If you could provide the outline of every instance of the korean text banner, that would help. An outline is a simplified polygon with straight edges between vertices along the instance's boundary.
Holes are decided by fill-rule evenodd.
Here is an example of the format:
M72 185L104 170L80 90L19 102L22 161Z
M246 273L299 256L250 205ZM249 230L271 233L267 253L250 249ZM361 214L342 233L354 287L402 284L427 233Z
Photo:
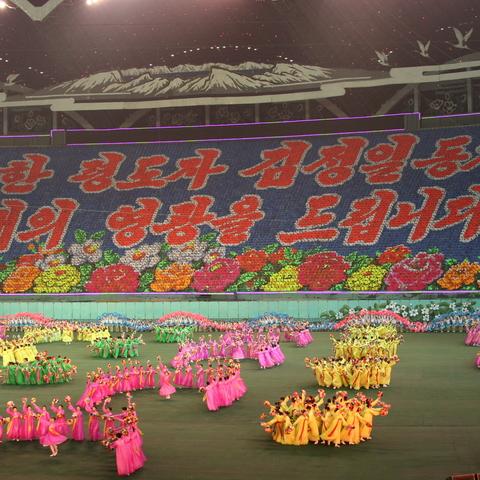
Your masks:
M130 292L288 291L463 290L479 289L480 171L480 131L477 127L428 131L249 140L131 145L16 148L1 149L0 174L1 203L0 208L0 286L3 293Z

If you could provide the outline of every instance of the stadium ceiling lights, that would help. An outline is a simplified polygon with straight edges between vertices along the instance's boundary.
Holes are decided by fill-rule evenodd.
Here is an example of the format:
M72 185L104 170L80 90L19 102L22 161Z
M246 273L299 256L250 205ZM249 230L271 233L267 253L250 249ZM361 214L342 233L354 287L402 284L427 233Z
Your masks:
M45 4L40 7L33 6L28 0L7 0L12 4L13 4L25 12L32 20L37 21L43 21L55 8L61 4L65 0L48 0Z

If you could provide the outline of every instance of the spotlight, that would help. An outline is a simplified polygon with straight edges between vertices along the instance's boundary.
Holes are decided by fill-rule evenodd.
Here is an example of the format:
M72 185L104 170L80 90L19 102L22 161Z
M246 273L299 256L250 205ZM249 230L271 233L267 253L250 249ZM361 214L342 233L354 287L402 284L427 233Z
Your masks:
M1 0L0 1L0 8L6 8L15 9L15 7L8 5L5 1Z

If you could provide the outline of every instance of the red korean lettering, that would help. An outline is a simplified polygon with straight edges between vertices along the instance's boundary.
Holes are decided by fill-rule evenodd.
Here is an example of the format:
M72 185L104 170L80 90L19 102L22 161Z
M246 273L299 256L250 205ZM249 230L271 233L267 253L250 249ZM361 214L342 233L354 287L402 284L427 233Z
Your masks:
M311 147L310 143L302 141L283 141L281 147L271 150L265 150L261 152L261 157L264 161L253 167L238 172L241 177L250 177L260 175L260 179L255 184L255 189L280 188L287 188L293 185L301 167L304 158L307 152Z
M465 224L460 235L460 242L469 242L477 238L480 228L480 185L472 185L468 188L474 195L464 195L447 201L444 208L447 213L445 216L434 223L435 230L442 230L460 223L465 222Z
M321 186L337 186L343 184L352 178L355 172L354 167L358 162L363 150L368 143L366 139L359 137L347 137L339 139L339 145L321 147L319 150L320 159L307 166L303 167L302 171L308 175L320 169L321 170L316 176L317 183Z
M471 137L467 136L459 136L449 139L440 139L437 143L437 149L432 158L428 159L418 159L412 160L412 167L416 169L424 169L427 176L433 179L445 179L463 171L469 171L480 165L480 156L471 160L471 154L465 150L465 146L471 143Z
M166 240L170 245L181 245L193 241L200 233L198 226L211 222L216 216L208 211L214 200L211 196L192 196L190 201L170 206L170 214L167 219L163 224L156 224L151 227L152 233L156 235L167 233Z
M344 243L346 245L353 245L357 244L370 245L377 243L385 225L385 221L389 214L394 203L398 196L396 192L388 189L382 190L373 190L371 196L356 200L352 202L350 210L345 219L339 222L339 226L348 230Z
M67 230L73 215L80 205L76 200L69 198L57 198L52 200L54 207L46 206L38 208L36 212L29 217L27 221L28 230L18 233L17 238L19 242L28 242L43 235L48 234L47 240L44 247L49 250L59 247Z
M401 134L397 135L392 135L388 137L391 143L380 144L365 152L365 158L369 164L360 166L360 171L366 175L366 182L369 184L388 184L397 182L401 179L402 173L412 152L414 147L420 140L417 136L409 134Z
M155 198L137 198L136 203L140 205L138 209L130 205L122 205L114 212L107 217L106 226L110 231L115 232L113 236L113 241L117 247L122 248L132 247L143 241L148 233L148 229L153 223L158 210L162 207L162 202Z
M336 219L336 215L332 212L323 212L329 208L333 208L337 206L341 200L341 196L336 194L327 194L319 196L312 196L307 200L306 209L306 214L295 222L296 232L278 232L276 237L279 242L284 245L291 245L298 242L321 241L334 241L338 236L340 231L336 228L329 228L319 229L318 227L326 226Z
M445 190L437 187L422 187L417 192L425 197L422 205L417 211L414 204L410 202L398 202L396 205L397 213L388 220L388 228L397 229L401 228L412 223L413 227L408 238L408 243L414 243L422 241L428 234L433 225L433 221L445 194Z
M161 188L166 185L166 181L160 178L163 173L161 169L155 168L164 165L168 162L168 158L164 156L160 155L156 156L139 158L136 162L136 167L134 172L127 177L128 181L116 181L116 189L121 190L130 190L138 188Z
M28 207L27 203L21 200L15 199L5 199L0 202L6 208L0 208L0 251L8 251L19 224L23 213Z
M79 173L68 178L68 181L81 184L79 188L86 193L96 193L105 191L115 185L114 177L118 171L122 162L126 159L125 155L115 152L103 152L98 155L102 158L82 161Z
M238 245L249 239L251 229L256 222L264 218L265 215L261 208L263 201L258 195L245 195L238 201L233 203L230 207L231 214L210 221L210 225L220 233L217 239L218 242L224 245Z
M217 175L225 173L229 167L223 164L215 165L216 160L220 157L222 151L215 149L199 149L194 152L200 156L196 157L186 158L181 159L176 162L177 167L177 171L168 176L164 177L165 181L173 182L178 180L181 178L191 179L188 190L198 190L204 188L208 180L211 175Z
M37 183L41 180L50 178L54 175L54 170L45 170L45 166L50 160L48 156L37 154L24 154L24 160L13 160L8 162L8 167L4 168L0 168L0 182L4 184L1 191L6 194L28 194L35 190Z

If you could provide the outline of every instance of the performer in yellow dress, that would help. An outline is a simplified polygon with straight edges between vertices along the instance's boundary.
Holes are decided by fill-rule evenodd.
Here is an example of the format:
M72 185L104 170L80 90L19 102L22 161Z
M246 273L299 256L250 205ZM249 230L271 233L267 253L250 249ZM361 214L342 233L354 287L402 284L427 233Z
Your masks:
M63 342L68 345L71 344L74 339L74 327L72 326L65 326L62 330L62 342Z
M271 421L267 422L261 422L262 426L267 427L272 427L272 436L273 440L281 444L283 441L285 418L281 412L279 408L270 413L275 417Z
M295 434L294 445L303 445L308 444L309 440L309 436L308 427L309 421L306 410L302 410L299 416L293 424L295 430Z
M346 408L342 408L338 403L337 409L334 413L327 429L321 435L322 443L326 443L329 445L334 442L335 447L340 447L342 428L348 426L344 416L346 412Z

